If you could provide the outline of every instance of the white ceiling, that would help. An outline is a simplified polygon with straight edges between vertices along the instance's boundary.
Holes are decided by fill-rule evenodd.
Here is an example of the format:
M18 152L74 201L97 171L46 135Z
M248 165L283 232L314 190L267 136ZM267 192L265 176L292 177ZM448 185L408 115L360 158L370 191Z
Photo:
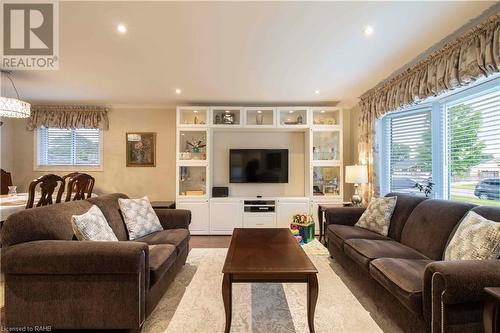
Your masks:
M36 102L61 102L169 105L188 103L314 103L340 101L342 105L350 106L356 102L357 97L396 70L482 12L494 3L487 2L253 2L196 3L192 2L60 2L60 69L56 71L20 71L13 74L22 98ZM366 25L373 25L375 32L369 39L361 32ZM126 34L117 34L116 27L121 22L129 28ZM175 95L175 88L183 89L181 95Z

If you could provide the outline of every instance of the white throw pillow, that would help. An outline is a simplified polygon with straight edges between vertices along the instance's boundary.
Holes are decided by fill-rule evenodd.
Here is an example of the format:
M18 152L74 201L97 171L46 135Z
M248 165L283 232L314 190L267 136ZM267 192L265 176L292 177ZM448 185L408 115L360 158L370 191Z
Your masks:
M159 220L151 205L151 204L147 196L137 199L123 199L119 198L118 200L128 232L130 241L163 229Z
M372 198L368 206L358 221L355 226L370 230L385 236L387 237L392 215L396 204L397 198L396 196L393 197Z
M491 221L470 210L462 220L448 244L445 250L444 256L444 260L480 260L495 259L500 256L500 222Z
M81 215L72 215L72 228L78 240L103 241L119 241L107 221L101 210L94 204L87 212Z

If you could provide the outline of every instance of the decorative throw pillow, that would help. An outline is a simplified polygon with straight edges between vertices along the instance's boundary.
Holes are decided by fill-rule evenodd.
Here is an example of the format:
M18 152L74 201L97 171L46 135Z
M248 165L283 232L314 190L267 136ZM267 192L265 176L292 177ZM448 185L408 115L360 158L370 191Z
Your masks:
M103 241L119 241L107 221L101 210L94 204L87 212L81 215L72 215L72 228L78 240Z
M358 221L355 225L356 226L367 229L385 236L387 236L389 228L392 215L396 204L397 196L391 197L373 198L370 202L368 206Z
M491 221L470 210L462 220L448 244L445 250L444 256L444 260L480 260L495 259L500 256L500 222Z
M157 216L153 209L147 196L139 199L123 199L119 198L118 200L128 232L130 241L136 239L154 232L163 230L163 229Z

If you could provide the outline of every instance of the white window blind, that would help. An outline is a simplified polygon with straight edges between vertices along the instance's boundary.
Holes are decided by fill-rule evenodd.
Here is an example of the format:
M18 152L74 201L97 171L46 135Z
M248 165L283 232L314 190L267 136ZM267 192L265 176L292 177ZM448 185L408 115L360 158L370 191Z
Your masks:
M47 128L38 129L38 166L99 166L101 163L100 148L101 142L101 134L99 129L69 129Z
M448 197L453 200L487 204L494 204L500 202L500 86L485 93L472 95L453 103L447 104L447 133L446 137L448 166Z
M432 170L432 150L431 127L431 109L425 109L415 112L391 116L387 117L386 122L385 139L386 143L385 147L389 150L389 154L385 155L389 158L388 165L389 187L390 191L405 192L405 193L418 192L418 189L414 187L416 183L426 183L431 180Z

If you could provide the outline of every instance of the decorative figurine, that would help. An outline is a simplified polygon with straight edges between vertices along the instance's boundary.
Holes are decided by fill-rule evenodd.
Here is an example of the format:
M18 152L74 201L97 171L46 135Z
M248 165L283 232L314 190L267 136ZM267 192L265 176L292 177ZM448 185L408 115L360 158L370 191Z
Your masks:
M303 124L303 119L302 115L299 114L297 117L297 123L299 124Z

